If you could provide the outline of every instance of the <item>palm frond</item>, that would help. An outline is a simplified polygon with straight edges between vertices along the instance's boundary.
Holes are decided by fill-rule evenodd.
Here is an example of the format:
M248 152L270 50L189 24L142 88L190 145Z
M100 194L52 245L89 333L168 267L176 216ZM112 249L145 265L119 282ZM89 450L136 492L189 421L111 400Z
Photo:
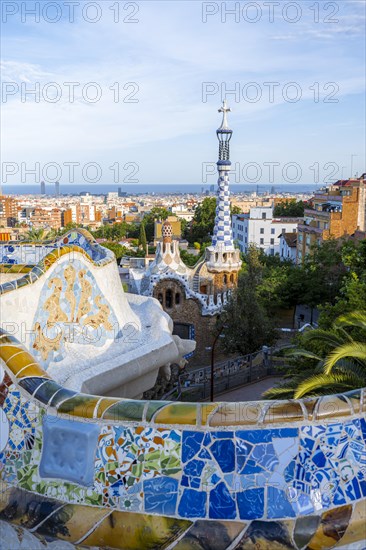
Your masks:
M303 335L303 341L305 344L317 342L321 342L329 344L332 347L336 347L344 343L344 338L342 338L338 335L333 332L326 331L321 329L317 329L308 332ZM348 337L348 335L345 336Z
M359 378L364 380L364 387L366 384L366 363L362 362L345 359L340 361L336 365L332 370L332 372L339 373L343 373L345 374L350 372Z
M335 321L335 327L357 327L366 330L366 311L358 311L342 315Z
M285 399L292 398L294 395L296 387L287 387L284 385L282 386L274 387L267 390L262 394L263 398L266 399L272 400L279 399Z
M295 399L301 398L307 395L326 395L330 393L336 393L345 392L362 386L363 381L351 373L344 374L340 373L335 374L333 373L328 374L324 373L322 374L318 374L303 381L297 388L294 394Z
M290 357L302 357L314 359L318 361L323 361L323 359L314 353L305 349L293 348L285 351L285 356Z
M362 344L357 342L351 342L338 347L332 352L329 355L325 361L325 373L329 374L337 363L343 359L350 358L356 360L366 361L366 344Z

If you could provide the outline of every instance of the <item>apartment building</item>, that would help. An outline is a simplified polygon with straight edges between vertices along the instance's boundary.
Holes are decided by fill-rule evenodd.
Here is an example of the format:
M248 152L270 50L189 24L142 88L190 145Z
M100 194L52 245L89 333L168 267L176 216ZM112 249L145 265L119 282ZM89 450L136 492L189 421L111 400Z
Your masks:
M0 226L5 227L13 227L17 222L17 201L12 197L4 195L0 195Z
M280 255L281 261L291 260L290 261L296 264L297 252L297 232L290 233L281 233L280 238Z
M249 245L254 245L263 250L268 255L280 254L280 236L284 233L296 233L298 224L301 219L295 218L277 218L273 217L273 206L268 207L255 207L250 209L248 214L232 215L233 236L239 247L242 252L247 253Z
M366 202L365 173L360 178L340 181L316 192L304 214L304 220L298 227L297 252L297 263L301 263L314 244L320 244L325 240L332 238L340 238L348 235L352 235L357 231L365 232L366 228L366 217L365 219Z
M69 208L65 210L64 215L64 223L65 227L68 223L74 223L84 225L88 225L96 223L100 224L102 219L102 213L97 209L95 205L87 203L82 202L73 204Z

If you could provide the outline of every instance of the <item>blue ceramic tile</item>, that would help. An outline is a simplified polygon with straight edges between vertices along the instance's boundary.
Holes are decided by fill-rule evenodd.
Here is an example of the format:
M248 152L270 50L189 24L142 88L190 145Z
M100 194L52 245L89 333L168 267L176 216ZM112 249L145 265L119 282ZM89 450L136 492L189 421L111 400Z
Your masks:
M181 497L178 509L178 513L181 517L190 518L201 518L206 516L206 502L207 496L206 492L189 489L185 489Z
M197 489L199 489L201 485L201 481L200 477L192 477L190 480L191 487Z
M234 471L235 467L235 449L234 444L232 440L216 440L212 445L210 449L212 454L219 465L223 473L228 473Z
M275 453L274 448L272 444L257 444L251 454L251 458L256 461L258 465L267 470L273 471L279 463L278 459Z
M95 452L98 442L100 427L96 424L68 420L46 415L43 419L43 447L39 471L41 477L46 478L55 478L76 483L85 486L92 486L94 481Z
M361 418L360 421L360 426L364 441L366 442L366 420L363 418Z
M204 467L205 463L201 460L194 459L196 460L192 460L185 465L184 468L184 473L189 476L200 476Z
M358 481L356 477L354 477L346 486L345 492L351 501L361 498L361 493Z
M363 472L359 472L360 475L359 480L359 484L361 492L363 497L366 497L366 482L365 475Z
M191 459L197 454L200 449L203 440L204 434L199 432L188 431L184 431L182 441L182 462L186 462Z
M289 482L293 480L295 476L295 472L296 464L295 460L292 460L287 466L284 470L283 474L285 482Z
M202 449L198 455L199 458L204 459L211 459L211 455L209 453L206 449Z
M233 439L234 435L234 433L232 432L218 431L214 431L216 432L212 432L211 435L213 439Z
M215 488L210 491L209 516L212 519L236 519L236 507L235 503L228 490L224 482L220 482Z
M215 473L211 476L211 480L210 480L213 485L216 485L220 480L221 482L221 477L219 476Z
M311 514L315 512L312 501L309 495L302 493L298 493L292 504L293 508L297 511L297 515L301 516Z
M252 488L254 489L249 489L243 492L237 493L237 499L239 511L239 515L241 519L257 519L263 517L264 511L264 488Z
M25 389L26 391L32 395L39 386L43 384L46 380L45 378L37 377L28 377L30 378L25 378L19 381L19 385Z
M295 513L293 508L289 500L290 495L284 491L275 487L269 486L267 490L267 517L270 519L274 518L278 518L295 517Z
M262 430L242 431L238 431L236 434L237 438L239 438L249 442L249 443L253 443L256 444L262 442L267 442L271 441L271 430L267 430L263 429Z
M253 460L249 459L243 468L240 473L243 475L247 475L264 472L264 469Z
M153 479L144 481L143 485L144 491L144 495L145 511L165 515L174 515L175 513L177 499L178 481L169 477L161 476Z
M244 466L253 447L254 446L250 444L241 439L236 439L236 456L237 472L241 473Z
M181 485L185 487L189 487L190 486L189 482L189 478L187 476L183 475L181 481Z
M341 488L338 487L334 494L333 501L334 505L339 506L337 505L342 505L346 504L346 499L344 494Z
M313 449L315 442L314 440L309 438L310 437L306 437L302 439L301 438L300 443L301 447L310 451Z
M319 448L314 454L312 459L318 468L320 468L324 467L327 461L325 456L324 455L324 454Z
M293 438L298 436L298 428L282 428L280 429L266 429L246 431L239 431L236 433L237 437L241 438L251 443L266 443L271 442L272 438Z

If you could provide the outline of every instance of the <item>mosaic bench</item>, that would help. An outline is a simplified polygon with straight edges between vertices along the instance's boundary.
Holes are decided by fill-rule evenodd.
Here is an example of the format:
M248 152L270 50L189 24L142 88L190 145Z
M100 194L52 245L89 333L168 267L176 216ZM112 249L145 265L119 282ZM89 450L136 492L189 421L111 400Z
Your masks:
M2 332L0 338L0 415L1 421L0 454L0 521L13 526L21 538L29 535L41 541L66 541L76 547L131 549L160 548L191 549L299 549L318 550L327 548L360 549L366 547L366 391L361 389L347 394L283 402L213 403L192 404L133 400L93 396L66 389L50 378L33 357L14 337Z
M87 231L79 229L71 231L54 241L43 244L21 243L0 243L0 298L2 328L19 339L33 355L35 360L56 381L66 387L84 392L138 398L153 387L161 368L164 375L168 376L171 364L183 362L186 355L194 350L196 344L191 340L184 340L173 334L173 323L156 299L124 293L114 254L109 250L99 245Z

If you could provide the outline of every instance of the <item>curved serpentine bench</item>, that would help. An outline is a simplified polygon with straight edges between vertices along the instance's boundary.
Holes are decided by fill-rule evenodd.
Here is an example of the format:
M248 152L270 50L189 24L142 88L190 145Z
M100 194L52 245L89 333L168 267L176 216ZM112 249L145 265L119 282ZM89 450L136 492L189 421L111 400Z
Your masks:
M62 238L42 244L22 243L0 243L0 273L5 282L0 285L0 304L2 328L22 341L42 367L58 382L68 388L86 392L137 398L154 386L159 372L168 376L170 364L181 362L186 355L194 350L196 344L191 340L183 340L172 334L173 322L154 298L125 293L122 286L114 254L109 250L99 245L87 231L78 229L67 232Z
M60 539L79 547L119 548L124 550L153 548L198 549L286 549L363 548L365 538L366 478L366 390L359 390L342 395L282 402L214 403L195 404L132 400L93 396L66 389L50 378L33 357L14 337L2 332L0 338L1 377L0 396L1 437L0 442L0 519L17 527L21 538L29 534L47 541Z

